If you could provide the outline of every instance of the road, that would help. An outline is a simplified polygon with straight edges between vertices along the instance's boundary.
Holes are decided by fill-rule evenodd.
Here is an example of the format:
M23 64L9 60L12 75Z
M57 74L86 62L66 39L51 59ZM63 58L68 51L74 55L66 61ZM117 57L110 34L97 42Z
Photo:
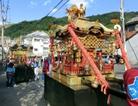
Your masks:
M48 106L45 100L43 94L44 96L44 82L40 77L40 80L36 81L34 81L26 83L21 83L16 86L18 87L12 87L10 88L6 87L6 75L5 73L0 71L0 106ZM122 79L122 76L124 71L124 67L121 66L123 65L115 65L115 72L117 77Z
M34 81L26 83L25 81L25 83L21 83L16 86L18 87L9 87L11 88L6 87L6 75L5 73L0 71L0 106L47 106L46 103L46 102L43 95L44 95L44 84L42 79L38 80L39 81Z

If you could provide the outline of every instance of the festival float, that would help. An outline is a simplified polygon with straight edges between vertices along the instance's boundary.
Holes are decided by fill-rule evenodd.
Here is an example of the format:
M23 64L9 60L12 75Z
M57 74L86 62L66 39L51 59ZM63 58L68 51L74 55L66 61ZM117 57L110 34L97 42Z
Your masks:
M31 80L34 80L34 72L32 67L28 65L27 66L27 61L29 52L28 51L28 47L27 47L23 45L19 45L18 43L16 44L10 48L9 59L13 61L15 66L15 82L18 83L23 82L27 82Z
M121 49L123 61L124 61L127 69L131 69L131 67L128 62L128 61L122 40L120 36L120 25L115 25L114 29L110 29L105 26L97 20L98 21L91 21L84 17L85 9L79 9L74 5L67 9L68 15L68 20L69 24L64 26L54 25L54 32L51 32L50 42L50 46L52 70L49 75L45 74L45 99L49 102L51 106L127 106L126 95L123 84L123 79L118 79L115 74L114 68L115 62L115 52L117 48Z
M26 62L27 60L28 51L27 53L27 47L23 46L25 45L20 45L20 46L17 44L16 44L10 48L9 58L11 58L15 60L15 64L22 64Z

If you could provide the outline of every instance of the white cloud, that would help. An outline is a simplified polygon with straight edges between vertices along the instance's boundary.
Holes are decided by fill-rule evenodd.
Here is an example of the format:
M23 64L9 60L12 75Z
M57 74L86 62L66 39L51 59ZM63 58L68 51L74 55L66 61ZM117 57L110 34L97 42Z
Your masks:
M94 0L70 0L70 2L68 3L72 4L76 4L78 7L82 2L84 5L84 6L88 7L90 3L91 4Z
M57 10L57 8L53 9L52 13L56 12Z
M50 0L44 0L46 1L42 4L45 6L46 6L52 1Z
M93 2L95 0L90 0L90 2Z
M33 1L30 1L31 6L37 6L37 2L36 2L32 0Z

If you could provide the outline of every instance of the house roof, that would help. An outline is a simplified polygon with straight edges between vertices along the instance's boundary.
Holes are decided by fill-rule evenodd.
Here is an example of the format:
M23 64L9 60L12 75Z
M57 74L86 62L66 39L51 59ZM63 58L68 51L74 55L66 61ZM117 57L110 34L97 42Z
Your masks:
M130 39L138 33L138 31L132 31L130 32L126 32L126 40L129 40Z
M50 37L49 36L48 34L43 31L36 31L34 32L29 34L24 37L25 38L29 38L29 39L33 37L46 38Z
M138 24L138 16L137 16L135 17L134 17L127 22L125 26L126 26L126 28L130 26L128 25L134 25ZM127 31L126 34L126 40L128 40L134 36L138 33L138 31L134 31L136 30L132 31Z
M138 16L135 17L129 20L126 24L127 25L138 23Z

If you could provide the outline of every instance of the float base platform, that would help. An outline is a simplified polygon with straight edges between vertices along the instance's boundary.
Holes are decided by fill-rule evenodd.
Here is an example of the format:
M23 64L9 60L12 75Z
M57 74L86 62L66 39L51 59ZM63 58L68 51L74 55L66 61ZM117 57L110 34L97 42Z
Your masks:
M127 104L125 98L125 94L114 90L110 90L111 94L111 104L109 105L107 103L107 96L100 92L100 89L97 88L97 89L84 85L74 85L70 86L65 83L64 83L58 79L55 79L47 75L45 75L45 81L44 96L47 102L48 101L50 105L50 106L127 106Z

